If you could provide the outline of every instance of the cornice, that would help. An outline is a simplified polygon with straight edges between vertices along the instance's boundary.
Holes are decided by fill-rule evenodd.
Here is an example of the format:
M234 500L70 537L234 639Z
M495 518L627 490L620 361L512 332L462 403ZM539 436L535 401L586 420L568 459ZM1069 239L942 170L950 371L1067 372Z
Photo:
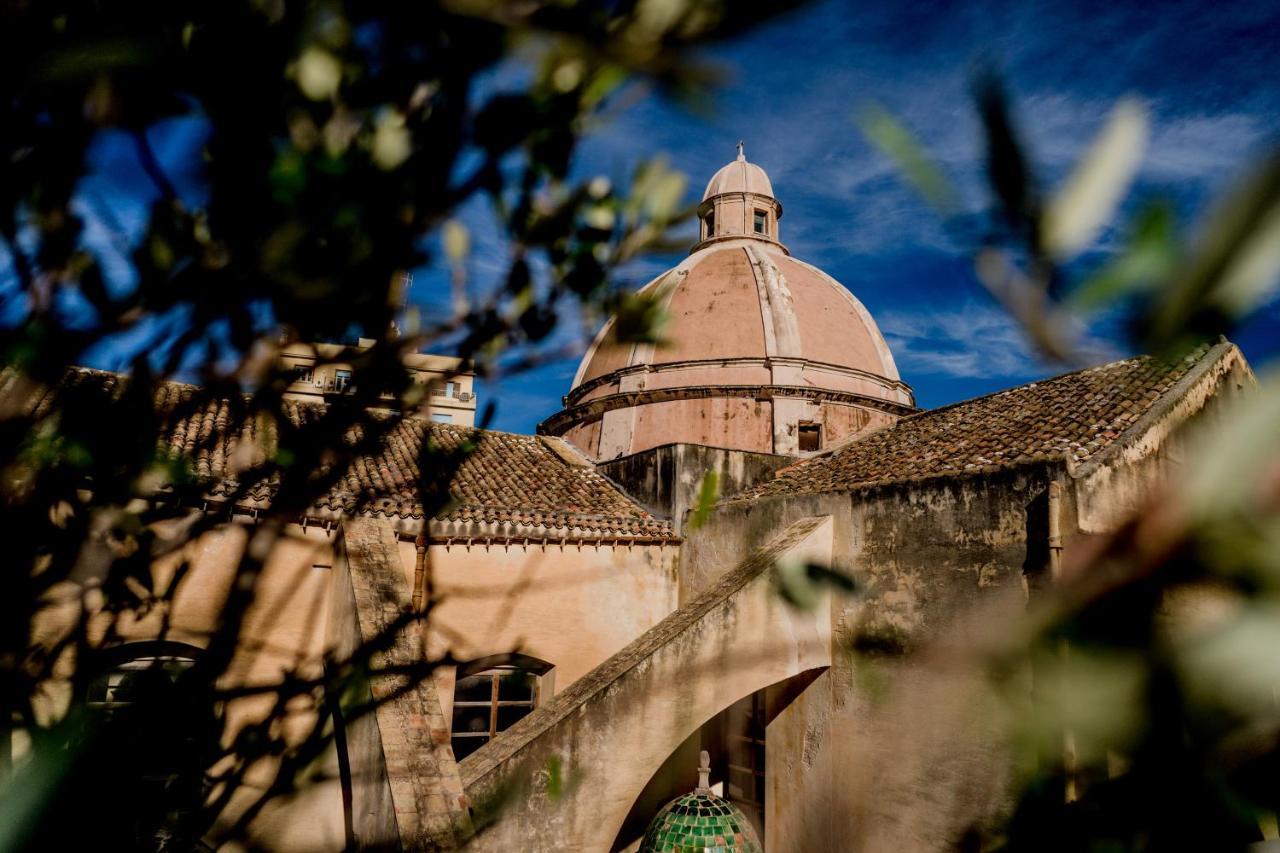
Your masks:
M569 407L548 418L538 425L537 432L541 435L561 435L575 424L595 419L610 411L678 400L733 398L751 398L761 400L771 400L775 398L805 399L817 402L835 402L882 411L902 416L917 412L914 407L862 394L803 386L763 385L704 385L641 390L614 394Z
M817 370L873 382L889 390L904 391L914 399L913 391L907 383L856 368L811 360L800 357L777 356L773 357L741 357L686 360L653 364L646 363L627 366L588 381L572 389L562 400L564 405L573 406L593 390L636 374L667 373L683 370L723 367L728 368L741 368L758 367L766 370L778 365Z

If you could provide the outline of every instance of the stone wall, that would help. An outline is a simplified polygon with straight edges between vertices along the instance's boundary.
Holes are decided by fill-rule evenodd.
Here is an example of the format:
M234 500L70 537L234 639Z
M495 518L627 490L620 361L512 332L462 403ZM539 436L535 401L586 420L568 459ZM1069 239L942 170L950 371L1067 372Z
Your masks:
M693 444L667 444L598 465L598 470L618 485L655 515L672 519L678 531L683 529L686 512L697 505L703 478L709 472L714 471L718 478L718 496L731 496L772 477L777 470L796 461L792 457L719 448Z
M777 715L767 728L766 846L772 853L820 849L861 851L952 849L968 826L997 818L1007 805L1008 758L1002 746L1000 722L980 700L982 680L964 666L938 666L938 646L967 648L979 642L985 626L1014 619L1025 607L1024 569L1028 563L1028 515L1061 469L1039 466L978 476L926 480L842 494L813 495L721 506L706 527L689 536L682 568L691 594L716 581L718 560L814 512L830 515L834 522L832 564L857 578L862 590L854 600L834 603L828 615L838 644L831 669Z
M1037 586L1048 583L1050 513L1055 513L1069 550L1073 537L1107 531L1160 493L1184 466L1195 430L1230 416L1227 404L1253 387L1253 375L1235 347L1221 343L1216 354L1186 376L1106 450L1078 469L1063 462L852 489L848 492L732 502L719 506L704 529L688 534L682 561L682 594L694 594L715 582L724 563L799 518L822 513L834 519L833 562L859 579L863 589L856 603L831 610L832 628L840 644L831 669L774 719L767 729L768 802L766 844L771 853L812 849L930 851L955 849L971 829L995 825L1011 805L1008 715L1031 690L1026 670L1010 672L1001 701L994 700L981 650L1005 641ZM1049 501L1050 483L1059 497Z
M1233 344L1219 343L1219 358L1206 358L1109 449L1074 473L1077 519L1075 524L1082 534L1112 531L1120 521L1166 489L1170 477L1176 477L1185 467L1188 453L1193 451L1198 433L1220 425L1236 401L1256 388L1256 378L1240 351Z
M362 783L353 790L353 815L371 837L357 837L357 845L390 845L389 831L394 827L401 847L406 850L453 849L469 831L469 823L451 747L448 721L441 708L432 677L413 679L408 675L390 674L371 678L368 698L378 704L369 722L377 726L377 739L358 727L348 745L353 777ZM356 636L348 636L344 644L378 642L384 649L373 657L373 668L409 667L424 660L420 631L414 626L396 627L410 607L411 591L402 574L396 537L389 523L383 519L357 518L344 521L337 555L339 584L349 583L357 619ZM342 610L334 610L335 624L344 619Z

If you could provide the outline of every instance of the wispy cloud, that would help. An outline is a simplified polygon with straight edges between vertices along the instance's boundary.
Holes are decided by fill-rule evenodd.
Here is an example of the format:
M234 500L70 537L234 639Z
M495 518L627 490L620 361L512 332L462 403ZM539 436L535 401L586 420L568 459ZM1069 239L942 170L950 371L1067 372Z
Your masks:
M900 371L910 383L912 374L947 377L1004 379L1018 381L1035 378L1062 367L1040 358L1030 344L1025 331L1003 310L996 306L970 301L948 309L896 310L885 312L877 319L893 352ZM1083 360L1096 364L1124 356L1118 346L1094 335L1081 333L1079 350Z

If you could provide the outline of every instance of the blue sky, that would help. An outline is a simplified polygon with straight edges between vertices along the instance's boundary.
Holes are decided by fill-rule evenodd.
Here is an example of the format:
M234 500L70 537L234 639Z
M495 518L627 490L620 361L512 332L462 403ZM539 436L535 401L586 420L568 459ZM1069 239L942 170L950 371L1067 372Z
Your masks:
M974 69L984 62L1000 71L1013 95L1015 113L1043 183L1050 188L1065 176L1120 97L1142 98L1152 117L1151 144L1126 204L1128 212L1155 196L1171 199L1188 234L1212 197L1226 188L1256 156L1280 143L1280 87L1273 82L1280 63L1280 5L1269 3L977 2L854 3L831 0L806 8L704 53L726 75L709 112L696 114L656 96L639 99L592 130L581 150L576 177L604 175L623 186L638 161L660 155L689 177L689 201L696 201L710 175L735 155L736 140L745 139L747 156L767 169L785 210L781 237L795 256L821 266L860 298L880 324L920 405L931 407L1025 382L1065 369L1038 361L1016 327L978 286L961 251L947 240L937 218L858 132L853 117L870 101L895 113L924 143L976 213L986 208L982 144L969 90ZM87 236L117 287L129 286L128 240L140 232L154 192L125 137L104 132L93 148L79 204L112 213L111 223L88 215ZM482 383L480 399L497 401L495 428L527 433L558 408L578 365L571 357L505 381ZM204 126L190 119L165 122L150 131L153 146L181 195L193 206L201 203L200 147ZM460 214L474 234L469 273L472 287L485 290L504 272L507 256L482 199ZM1272 300L1234 337L1257 367L1280 354L1280 302ZM1101 360L1128 352L1115 318L1102 317L1087 327L1090 349ZM446 275L437 268L416 271L412 299L429 310L447 304ZM585 345L600 320L567 313L553 343ZM647 258L626 270L622 284L636 288L679 260L679 256ZM1081 267L1099 264L1124 236L1121 228L1106 230ZM90 355L94 366L120 368L127 344ZM506 67L489 82L494 89L521 78L520 68ZM133 336L140 347L157 331L152 323Z
M621 180L636 160L661 153L689 177L694 201L713 172L734 156L736 140L745 139L748 158L766 168L785 210L781 237L795 255L820 266L848 287L877 318L920 405L931 407L1043 377L1064 369L1037 361L1019 332L978 285L962 255L946 240L936 217L859 133L853 120L861 105L874 100L891 110L920 137L975 211L984 208L981 141L968 88L976 64L987 61L1001 71L1014 97L1016 113L1043 181L1051 187L1065 175L1120 97L1134 94L1146 103L1153 119L1150 149L1125 209L1154 196L1172 198L1189 233L1210 199L1229 186L1253 157L1280 142L1280 88L1273 83L1280 56L1280 8L1274 4L983 2L882 3L824 2L707 52L728 75L709 115L693 115L658 98L644 100L596 131L582 150L581 175L600 173ZM578 363L572 358L480 391L497 402L496 428L526 432L558 408ZM1235 337L1257 366L1280 352L1280 307L1274 302ZM1115 324L1102 318L1088 330L1099 359L1128 352ZM654 258L627 272L636 287L678 258ZM1099 262L1124 234L1116 229L1105 231L1084 266ZM488 265L479 260L472 274L482 279ZM570 321L563 334L580 334L580 324Z

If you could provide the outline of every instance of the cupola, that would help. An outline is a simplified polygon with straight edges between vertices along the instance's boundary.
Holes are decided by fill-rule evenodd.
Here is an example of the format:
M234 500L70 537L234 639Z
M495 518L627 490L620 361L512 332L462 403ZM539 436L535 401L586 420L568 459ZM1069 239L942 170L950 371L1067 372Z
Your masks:
M739 142L737 158L715 173L708 183L698 210L700 221L700 240L694 247L693 252L720 240L752 238L777 244L780 248L778 222L782 215L782 206L774 196L772 186L767 174L760 166L746 161L743 142Z

